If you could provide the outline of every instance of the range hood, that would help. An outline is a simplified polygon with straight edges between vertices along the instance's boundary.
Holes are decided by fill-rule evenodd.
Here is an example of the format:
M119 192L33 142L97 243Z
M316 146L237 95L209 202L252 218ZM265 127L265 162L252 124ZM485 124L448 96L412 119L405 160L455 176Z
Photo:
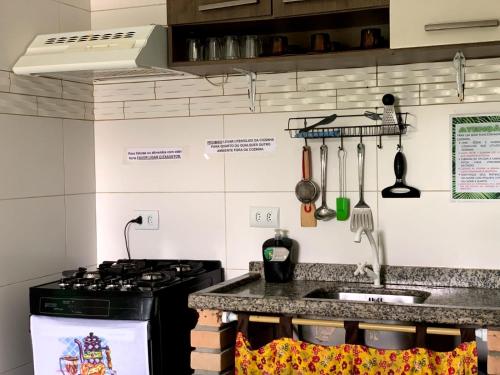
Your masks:
M38 35L29 46L24 55L20 57L13 68L14 73L21 75L32 75L57 78L90 83L95 81L122 78L164 75L183 75L184 73L168 69L167 34L167 29L159 25L142 26L114 29Z

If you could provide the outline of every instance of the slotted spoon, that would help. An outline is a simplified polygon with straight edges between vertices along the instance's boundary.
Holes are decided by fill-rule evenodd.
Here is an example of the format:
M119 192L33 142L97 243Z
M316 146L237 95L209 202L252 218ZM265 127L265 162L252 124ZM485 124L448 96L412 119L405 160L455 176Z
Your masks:
M352 232L356 232L361 227L365 228L369 231L373 231L373 218L371 209L364 200L364 169L365 147L363 143L359 143L357 147L358 163L359 192L359 201L354 207L351 214L350 229Z

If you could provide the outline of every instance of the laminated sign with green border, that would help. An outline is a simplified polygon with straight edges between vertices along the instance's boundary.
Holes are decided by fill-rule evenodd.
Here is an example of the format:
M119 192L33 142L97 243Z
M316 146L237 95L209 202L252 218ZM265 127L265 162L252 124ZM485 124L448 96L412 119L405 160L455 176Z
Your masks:
M460 200L500 199L500 114L492 115L473 115L451 116L452 150L452 198Z

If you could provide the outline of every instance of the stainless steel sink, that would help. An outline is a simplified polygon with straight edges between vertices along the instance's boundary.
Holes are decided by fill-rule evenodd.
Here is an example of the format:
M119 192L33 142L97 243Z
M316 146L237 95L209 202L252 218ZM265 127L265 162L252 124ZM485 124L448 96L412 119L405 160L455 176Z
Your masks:
M417 304L422 303L431 295L428 292L415 290L391 289L387 289L383 288L379 289L373 288L341 288L327 289L317 289L307 294L304 298L323 299L329 299L353 301L364 302L387 303L398 303Z

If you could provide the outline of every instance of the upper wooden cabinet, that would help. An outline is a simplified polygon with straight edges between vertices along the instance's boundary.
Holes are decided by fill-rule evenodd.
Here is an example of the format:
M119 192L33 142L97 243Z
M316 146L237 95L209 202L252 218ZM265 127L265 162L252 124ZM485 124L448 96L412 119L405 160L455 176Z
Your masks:
M271 0L167 0L168 13L168 25L202 23L259 17L271 16L272 10Z
M396 48L417 47L500 41L500 32L499 22L500 16L500 5L498 0L392 0L390 6L390 48Z
M389 6L389 0L273 0L273 15L277 17L281 17L318 14L322 13L346 11L358 9L364 9Z

